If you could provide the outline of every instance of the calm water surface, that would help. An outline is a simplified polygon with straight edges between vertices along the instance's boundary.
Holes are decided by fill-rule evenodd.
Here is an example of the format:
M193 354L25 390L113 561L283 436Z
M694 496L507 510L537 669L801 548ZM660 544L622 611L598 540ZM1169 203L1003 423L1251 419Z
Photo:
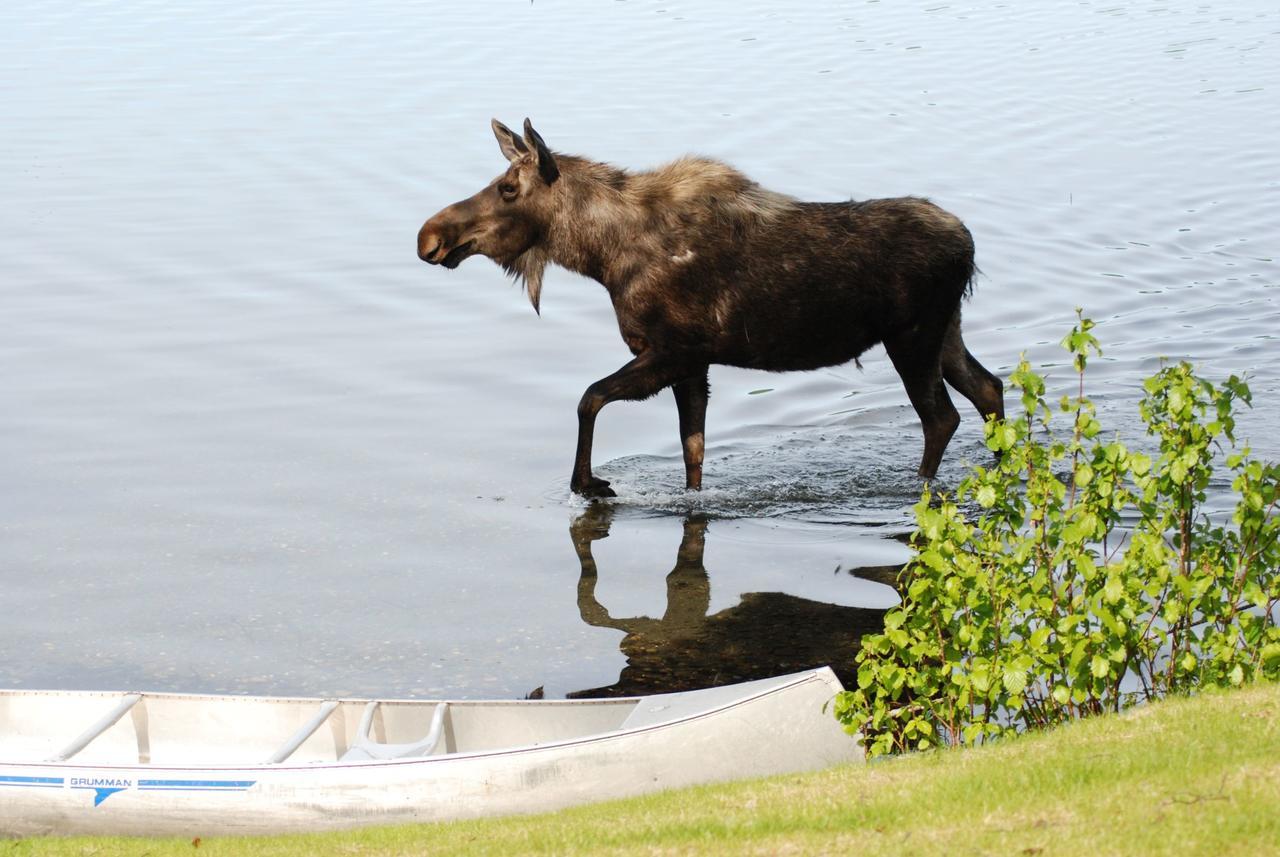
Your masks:
M1249 371L1257 403L1241 426L1259 454L1280 457L1280 146L1280 13L1268 2L841 3L539 2L296 4L6 3L0 24L0 684L294 693L503 696L633 692L708 684L850 658L857 640L897 598L883 580L908 554L891 536L907 529L921 442L913 411L879 348L855 366L784 376L714 368L706 491L685 496L671 397L607 407L598 424L596 463L622 494L612 507L588 509L566 492L580 392L628 359L601 287L560 271L547 276L541 319L494 265L476 258L452 273L420 264L412 248L427 215L483 185L504 165L487 123L532 117L552 147L642 169L690 151L727 159L770 187L810 199L925 194L966 219L975 235L984 276L965 312L966 341L990 369L1005 375L1024 351L1062 393L1072 382L1056 346L1080 304L1097 320L1105 351L1090 380L1108 423L1136 442L1139 383L1164 357L1193 359L1211 377ZM978 420L968 411L939 478L954 484L967 460L986 461Z

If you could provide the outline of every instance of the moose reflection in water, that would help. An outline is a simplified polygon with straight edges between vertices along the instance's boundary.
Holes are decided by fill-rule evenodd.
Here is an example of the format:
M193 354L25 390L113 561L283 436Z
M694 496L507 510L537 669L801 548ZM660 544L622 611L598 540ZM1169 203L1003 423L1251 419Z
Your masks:
M863 635L880 630L884 611L819 602L779 592L745 593L739 604L710 615L711 583L703 559L708 521L693 515L685 520L674 567L667 576L667 605L662 617L616 617L595 597L598 571L591 543L608 535L614 512L612 507L595 505L571 523L570 533L582 569L578 587L578 607L583 621L592 626L619 630L626 634L619 645L628 662L615 684L567 694L570 698L624 696L679 691L727 684L830 665L847 685L852 679L853 658ZM850 570L850 574L892 584L901 566L878 566Z

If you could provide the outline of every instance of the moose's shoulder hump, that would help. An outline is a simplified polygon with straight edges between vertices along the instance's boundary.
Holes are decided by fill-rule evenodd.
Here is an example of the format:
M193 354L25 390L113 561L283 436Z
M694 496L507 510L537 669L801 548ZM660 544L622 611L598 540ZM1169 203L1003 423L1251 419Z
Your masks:
M700 156L686 156L650 171L632 174L630 185L634 192L666 207L680 209L715 207L723 215L770 219L794 208L797 200L787 195L766 190L739 170L721 161Z

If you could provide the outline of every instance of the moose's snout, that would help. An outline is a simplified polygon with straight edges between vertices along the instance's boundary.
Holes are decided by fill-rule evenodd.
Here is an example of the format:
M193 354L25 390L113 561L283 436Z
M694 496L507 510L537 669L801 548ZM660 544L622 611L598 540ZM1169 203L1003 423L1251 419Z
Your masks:
M476 242L474 238L460 243L459 230L451 223L437 225L437 219L433 218L424 225L418 234L418 257L431 265L441 265L450 269L456 268L460 263L475 252Z
M436 232L429 223L423 226L418 235L417 248L418 256L422 261L432 264L438 264L440 256L445 244L443 237Z

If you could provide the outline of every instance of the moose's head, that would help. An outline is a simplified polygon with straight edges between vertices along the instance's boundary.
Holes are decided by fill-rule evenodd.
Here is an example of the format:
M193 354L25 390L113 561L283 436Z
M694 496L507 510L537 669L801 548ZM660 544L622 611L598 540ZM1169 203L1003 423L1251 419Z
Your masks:
M501 150L509 162L507 170L473 196L450 205L428 219L418 233L418 255L424 261L452 269L472 255L481 254L500 264L510 272L524 277L536 310L541 277L541 267L536 261L523 258L543 240L553 207L552 187L561 176L557 161L529 120L525 120L523 138L494 118L491 124Z

